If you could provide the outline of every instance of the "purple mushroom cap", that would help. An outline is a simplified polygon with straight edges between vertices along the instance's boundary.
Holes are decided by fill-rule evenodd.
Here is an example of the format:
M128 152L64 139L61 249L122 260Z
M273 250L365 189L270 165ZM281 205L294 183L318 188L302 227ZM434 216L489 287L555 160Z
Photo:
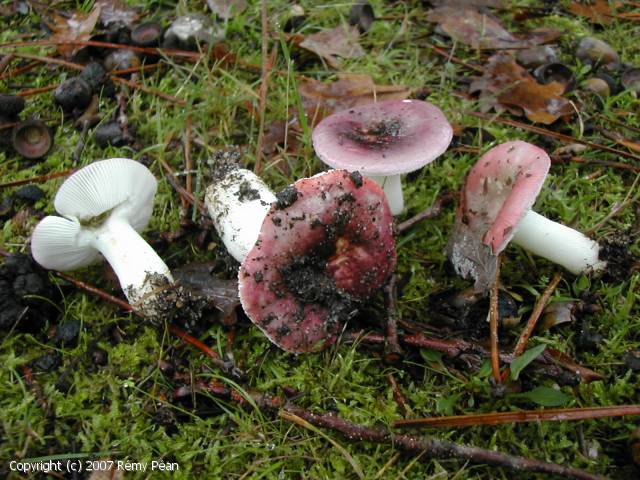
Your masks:
M313 131L313 144L317 154L323 162L334 168L360 172L370 176L386 176L406 173L414 171L433 161L446 150L452 139L453 130L443 113L439 108L427 102L418 100L389 100L356 107L330 115L321 121Z

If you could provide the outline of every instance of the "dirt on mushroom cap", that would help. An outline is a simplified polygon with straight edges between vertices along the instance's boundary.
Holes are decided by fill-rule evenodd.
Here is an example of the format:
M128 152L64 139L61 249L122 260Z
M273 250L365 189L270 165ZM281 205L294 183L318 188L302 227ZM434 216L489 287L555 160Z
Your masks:
M332 171L307 179L300 180L293 185L296 192L295 199L286 206L274 205L264 221L258 242L244 262L239 272L240 296L244 309L255 324L275 343L285 350L300 353L321 350L335 342L344 322L357 311L358 305L382 285L396 266L396 255L392 216L381 188L373 181L342 171Z

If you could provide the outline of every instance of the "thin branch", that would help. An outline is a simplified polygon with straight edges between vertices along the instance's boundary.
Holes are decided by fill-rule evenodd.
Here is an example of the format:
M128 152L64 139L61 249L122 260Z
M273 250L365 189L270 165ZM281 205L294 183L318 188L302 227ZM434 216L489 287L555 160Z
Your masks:
M422 454L425 461L434 458L455 458L462 461L493 465L516 471L538 472L583 480L600 480L605 478L580 469L512 455L476 447L472 447L434 438L422 438L393 433L385 429L380 428L368 427L350 422L332 413L324 414L314 413L292 404L286 404L284 410L299 417L316 426L330 429L339 432L352 442L364 441L381 444L389 444L400 450L415 454Z
M577 143L588 146L592 148L601 150L638 161L640 161L640 157L634 154L608 146L580 139L576 137L556 132L550 130L520 122L503 118L498 116L493 116L479 112L466 111L466 114L492 122L496 122L536 133L563 141L569 143Z
M398 336L397 319L398 315L397 306L397 275L392 274L387 284L384 288L387 312L386 319L386 334L385 357L385 361L390 364L396 364L400 362L404 354L399 342Z
M112 295L99 288L95 287L67 274L60 272L54 272L55 275L71 283L77 287L93 294L119 307L128 312L134 312L135 314L133 307L126 301Z
M62 172L58 172L39 176L31 177L26 179L18 180L0 184L0 189L8 188L18 186L35 183L43 183L56 178L65 177L70 175L75 172L75 169L70 169Z
M632 415L640 415L640 405L622 405L617 406L557 409L529 410L510 412L497 412L467 415L400 420L392 424L396 428L458 427L507 424L544 421L571 421Z
M441 214L443 207L449 203L459 195L459 192L449 192L444 194L435 201L432 205L421 212L399 224L398 227L398 232L402 233L419 223L425 220L435 218Z
M500 354L498 338L499 308L498 302L499 298L501 256L497 257L496 275L490 293L490 306L489 310L490 330L491 360L492 372L494 380L498 384L502 383L502 378L500 370Z

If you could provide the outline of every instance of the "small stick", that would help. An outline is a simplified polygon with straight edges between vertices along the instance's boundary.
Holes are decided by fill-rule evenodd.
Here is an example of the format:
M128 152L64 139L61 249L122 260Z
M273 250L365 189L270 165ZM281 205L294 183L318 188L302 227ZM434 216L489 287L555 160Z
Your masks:
M397 275L392 274L387 284L384 288L387 311L386 328L385 362L389 364L395 364L399 363L404 355L404 353L400 345L398 337L397 318Z
M496 412L480 414L440 417L432 417L416 419L400 420L393 424L393 428L403 428L452 427L460 427L486 425L494 425L544 421L569 421L635 415L640 415L640 405L623 405L617 406L557 409L529 410L510 412Z
M403 417L407 417L411 410L408 404L408 401L394 375L390 373L387 375L387 379L392 389L393 396L395 401L398 406Z
M184 151L186 174L186 190L189 194L193 195L193 181L191 172L193 168L193 164L191 156L191 149L192 123L192 119L190 115L186 118L186 127L185 136Z
M264 131L265 124L267 95L270 76L275 62L277 51L277 47L275 44L270 55L264 62L264 69L261 82L259 94L259 131L257 144L256 161L254 172L259 175L262 166L261 162L263 157ZM263 4L266 4L266 0L262 0ZM269 41L263 37L263 41Z
M498 339L499 305L498 304L499 297L500 271L501 258L499 255L497 259L496 276L490 292L490 307L489 311L490 327L491 361L492 371L494 379L497 384L502 384L502 378L500 370L500 355Z
M493 116L479 112L471 112L467 111L466 114L492 122L494 121L500 123L536 133L563 141L569 143L577 143L608 152L627 158L640 161L640 156L621 150L604 145L587 141L568 135L516 121L507 119L497 116Z
M18 75L26 72L34 68L39 65L39 62L33 62L21 67L14 70L11 70L0 75L0 80L4 80ZM15 53L10 54L12 57L16 57Z
M475 71L479 73L485 73L482 67L470 64L467 62L459 58L454 56L445 50L438 47L428 42L425 42L426 47L429 48L438 54L446 58L450 61L461 65L465 67Z
M426 461L435 458L455 458L460 460L492 465L506 468L515 471L538 472L584 480L601 480L605 478L580 469L512 455L476 447L472 447L434 438L420 438L399 434L395 434L385 429L370 427L352 423L332 413L324 414L313 413L295 405L285 404L285 411L293 414L316 426L330 429L342 433L349 441L367 441L372 443L391 444L400 450L415 454L422 453Z
M178 193L179 195L183 196L193 205L200 211L203 216L208 216L208 212L206 207L202 201L196 199L193 194L191 194L184 189L178 182L174 172L168 164L164 160L160 159L159 161L168 174L167 178L169 182Z
M178 327L174 325L168 325L169 332L173 334L182 340L194 346L200 350L212 359L218 361L222 361L218 353L213 350L205 344L199 340L189 334Z
M27 184L36 183L43 183L52 179L63 177L65 177L75 172L75 169L70 169L62 172L58 172L29 178L0 184L0 189L13 187Z
M82 281L67 274L60 272L55 272L55 275L63 279L68 281L80 289L90 292L107 301L119 307L128 312L134 312L135 314L133 307L127 302L106 292L103 290Z
M86 140L87 136L90 126L90 122L85 120L82 124L82 129L80 137L73 154L72 157L73 164L76 165L79 163L81 156L86 144Z
M399 233L402 233L409 229L418 223L428 219L436 218L441 214L443 207L449 203L460 194L459 192L449 192L444 194L440 197L429 207L398 225L398 229Z
M640 128L635 127L627 124L628 123L621 122L610 118L605 115L598 113L597 116L602 119L617 126L624 128L637 133L640 133Z
M557 272L554 276L545 290L537 301L531 314L515 346L512 354L514 358L520 356L525 352L528 341L536 327L538 321L557 286L562 279L562 274ZM510 369L508 366L501 375L502 381L506 381L510 374Z
M111 75L110 77L113 82L123 84L135 89L151 94L180 105L187 105L186 101L170 95L163 92L129 80L121 78L115 75ZM22 58L31 59L39 62L59 65L71 69L79 71L85 69L82 65L54 58L22 53L14 53L14 55Z
M57 88L60 84L53 84L47 86L35 88L27 89L20 91L16 95L23 97L27 97L32 96L51 91Z
M552 279L549 284L536 303L524 329L521 334L513 352L514 357L517 357L523 354L526 348L528 341L534 330L539 319L557 286L562 279L562 273L557 272Z
M615 168L627 170L635 172L640 172L640 166L636 166L620 162L609 161L594 159L585 159L584 157L575 155L576 156L565 157L567 156L550 155L552 162L557 163L563 163L567 160L578 163L596 165Z

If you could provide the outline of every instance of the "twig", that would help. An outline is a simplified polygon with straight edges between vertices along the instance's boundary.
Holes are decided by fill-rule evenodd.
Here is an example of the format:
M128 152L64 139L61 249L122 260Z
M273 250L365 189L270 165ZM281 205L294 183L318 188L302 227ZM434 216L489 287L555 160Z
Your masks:
M640 415L640 405L623 405L617 406L557 409L529 410L510 412L497 412L467 415L400 420L392 424L396 428L411 428L416 427L420 428L433 427L456 427L509 424L539 421L570 421L633 415Z
M36 183L43 183L56 178L65 177L75 172L75 169L70 169L62 172L58 172L29 178L0 184L0 189L8 188L27 184Z
M411 409L408 404L408 401L396 379L394 375L390 373L387 375L387 379L391 387L394 399L400 410L402 416L406 418L411 412Z
M534 330L539 319L557 286L562 279L562 273L557 272L554 276L545 290L537 301L525 327L522 332L514 349L513 354L515 358L523 354L526 348L528 341Z
M32 96L51 91L57 88L60 84L53 84L47 86L22 90L15 95L23 97L27 97Z
M465 67L475 71L479 73L484 73L483 68L479 66L471 64L459 58L454 56L445 50L438 47L428 42L425 42L425 46L433 51L439 55L445 57L450 61L461 65Z
M637 133L640 133L640 128L632 126L626 123L622 122L612 119L607 116L600 113L598 113L597 116L602 119L617 126L624 128Z
M191 146L192 126L192 119L190 115L186 118L186 125L184 145L184 152L186 175L186 190L189 194L193 194L193 181L191 172L193 168L193 164L191 154Z
M81 289L89 292L119 307L128 312L134 312L135 314L133 307L127 302L106 292L105 291L66 274L61 272L55 272L55 275L71 283Z
M502 378L500 370L500 355L498 339L499 305L498 307L499 293L501 256L497 257L496 275L490 293L490 307L489 311L490 329L491 360L492 372L494 380L498 384L502 384Z
M436 218L441 214L443 207L449 203L460 194L458 192L449 192L444 194L439 198L432 205L421 212L403 222L398 225L398 230L400 234L411 228L418 223L428 219Z
M189 334L178 327L174 325L168 325L169 332L173 334L182 340L194 346L200 350L212 359L218 361L222 361L218 353L213 350L205 344L199 340Z
M0 80L4 80L18 75L26 72L34 68L39 65L39 62L33 62L21 67L17 68L4 73L0 76ZM6 56L10 56L15 57L17 56L12 53Z
M536 327L538 321L557 286L562 279L562 274L558 272L554 276L545 290L537 301L531 314L513 350L513 356L517 357L522 355L526 349L528 341ZM510 374L510 369L508 366L502 374L502 381L506 381Z
M577 468L540 461L475 447L468 446L434 438L421 438L400 434L393 433L385 429L369 427L352 423L332 413L324 414L317 414L291 404L286 404L284 410L299 417L316 426L330 429L342 433L349 441L365 441L373 443L390 444L401 450L415 454L423 454L425 460L436 458L455 458L459 460L493 465L516 471L538 472L585 480L602 480L602 477Z
M195 198L195 196L186 191L179 183L172 168L163 160L161 158L159 161L168 174L167 178L169 182L178 193L185 198L200 211L203 216L208 216L208 212L206 207L203 202Z
M635 160L640 161L640 157L631 153L604 145L584 140L568 135L516 121L507 119L497 116L493 116L479 112L473 112L467 111L466 114L492 122L496 122L507 125L526 130L563 141L569 143L577 143L601 150L616 154L617 155Z
M81 156L86 144L86 140L87 136L90 126L90 122L86 120L82 123L82 129L81 134L73 154L72 157L73 164L76 165L79 163Z
M121 78L115 75L111 75L110 77L113 82L123 84L135 89L151 94L180 105L187 105L186 101L170 95L163 92L129 80ZM39 62L59 65L71 69L79 71L85 69L82 65L55 58L22 53L15 53L14 55L22 58L31 59Z
M560 155L551 155L551 160L555 163L565 163L566 161L570 161L578 163L596 165L627 170L635 172L640 172L640 166L636 166L620 162L608 161L596 159L587 159L581 156L574 155L570 156Z
M398 337L397 318L397 275L392 274L388 282L384 288L387 312L386 321L386 333L385 356L385 361L389 364L398 364L404 355L404 353L400 345Z

